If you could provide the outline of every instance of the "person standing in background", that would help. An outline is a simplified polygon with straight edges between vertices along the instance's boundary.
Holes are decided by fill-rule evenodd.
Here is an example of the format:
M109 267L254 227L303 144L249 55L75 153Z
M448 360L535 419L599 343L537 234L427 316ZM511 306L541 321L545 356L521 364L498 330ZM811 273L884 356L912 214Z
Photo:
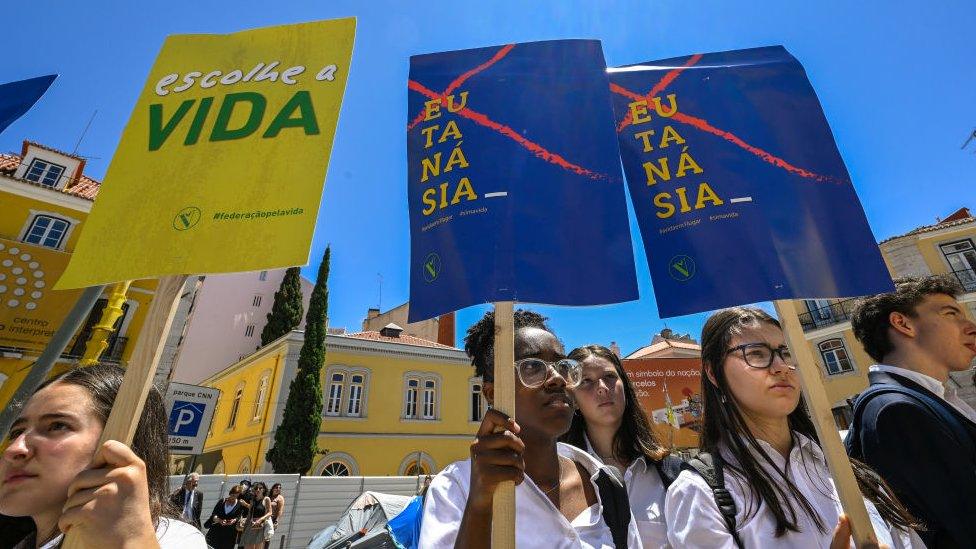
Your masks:
M271 505L272 511L271 520L276 531L278 528L279 520L284 511L285 504L285 500L281 492L281 483L276 483L271 486L270 493ZM270 545L270 539L265 541L265 549L269 549Z
M201 525L200 519L201 515L203 496L202 492L196 489L199 483L199 474L194 472L186 475L183 485L180 489L171 494L170 499L170 503L176 508L181 510L181 518L186 522L200 529Z

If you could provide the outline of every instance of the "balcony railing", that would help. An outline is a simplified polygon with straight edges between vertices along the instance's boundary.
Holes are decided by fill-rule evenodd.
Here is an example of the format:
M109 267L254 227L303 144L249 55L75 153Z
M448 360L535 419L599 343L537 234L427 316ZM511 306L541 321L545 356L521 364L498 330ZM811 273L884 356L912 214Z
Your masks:
M830 305L799 314L801 325L804 331L810 331L845 322L850 320L856 298L850 298L831 303Z
M976 291L976 269L964 269L962 270L956 270L951 272L953 274L963 287L966 292L972 292Z

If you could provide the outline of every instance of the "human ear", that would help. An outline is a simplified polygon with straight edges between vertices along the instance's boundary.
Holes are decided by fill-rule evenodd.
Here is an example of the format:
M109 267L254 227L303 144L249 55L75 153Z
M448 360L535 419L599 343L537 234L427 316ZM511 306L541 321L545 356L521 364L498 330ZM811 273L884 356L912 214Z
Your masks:
M706 363L704 368L707 379L711 382L711 384L717 388L718 384L710 364Z
M890 327L906 337L914 337L916 334L911 318L907 315L900 312L894 311L889 314L888 320Z

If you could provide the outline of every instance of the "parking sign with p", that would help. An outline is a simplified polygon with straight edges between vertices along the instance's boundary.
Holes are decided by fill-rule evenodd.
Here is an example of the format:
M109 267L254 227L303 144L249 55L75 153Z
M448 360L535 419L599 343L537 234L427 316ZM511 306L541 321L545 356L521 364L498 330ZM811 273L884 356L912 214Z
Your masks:
M166 400L168 413L168 430L170 451L174 454L194 455L202 453L205 442L219 394L219 390L213 388L174 383L170 383L167 393Z

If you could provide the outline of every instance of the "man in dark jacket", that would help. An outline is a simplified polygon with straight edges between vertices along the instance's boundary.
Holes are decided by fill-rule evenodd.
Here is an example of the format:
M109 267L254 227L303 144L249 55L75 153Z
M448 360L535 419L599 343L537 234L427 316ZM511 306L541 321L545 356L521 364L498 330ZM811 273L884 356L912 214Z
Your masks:
M868 464L884 478L907 507L928 529L919 533L930 549L976 547L976 411L956 395L948 373L969 370L976 355L976 326L955 298L964 292L958 282L946 277L896 279L896 292L867 298L858 303L851 318L854 334L877 364L869 369L870 387L856 398L853 422L845 444L850 455Z
M191 473L186 476L182 487L170 496L170 503L179 510L182 520L201 529L201 520L200 522L203 496L202 492L196 489L199 482L199 475L196 473Z

